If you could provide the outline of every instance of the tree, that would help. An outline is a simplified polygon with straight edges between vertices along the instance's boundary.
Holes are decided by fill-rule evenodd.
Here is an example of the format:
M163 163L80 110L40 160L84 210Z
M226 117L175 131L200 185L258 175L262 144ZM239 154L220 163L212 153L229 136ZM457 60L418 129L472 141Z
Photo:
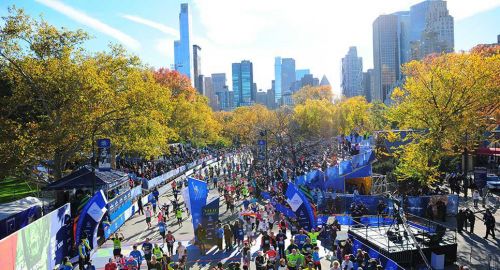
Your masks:
M310 86L308 85L302 88L293 95L293 99L295 104L301 104L305 103L306 100L326 100L331 102L333 98L333 94L330 86Z
M333 103L325 99L321 99L319 100L307 100L302 104L298 104L294 109L294 119L298 124L303 135L309 138L329 138L336 134L336 128L334 125L334 120L335 108Z
M190 142L198 146L205 146L208 144L215 144L221 141L219 135L222 127L219 122L216 120L212 111L208 104L207 98L200 95L197 92L191 85L190 81L186 76L182 76L179 72L161 68L154 73L155 78L157 83L168 88L172 92L172 96L171 100L173 109L171 118L169 120L168 124L174 131L173 142Z
M349 134L354 131L360 134L372 131L372 126L371 121L370 110L372 106L371 104L367 102L365 98L361 96L357 96L341 100L341 102L336 104L337 108L334 115L336 118L335 122L338 129L338 134Z
M406 79L403 87L395 89L392 95L394 105L389 112L389 120L397 123L400 128L407 128L427 130L422 133L416 133L413 142L405 146L400 153L401 158L397 170L400 179L413 178L423 183L430 183L436 180L436 171L443 157L461 153L463 149L472 150L481 138L488 123L500 106L500 60L499 45L487 51L479 49L474 49L469 53L454 53L428 57L421 61L413 61L405 65L403 69Z
M81 44L89 38L82 30L73 31L58 29L41 20L35 20L25 15L21 9L9 8L9 14L2 18L4 23L0 30L0 74L6 90L1 101L0 127L2 127L0 143L0 159L7 161L1 165L8 165L5 171L31 176L33 167L40 164L52 169L54 178L59 178L70 163L79 163L87 161L95 139L102 137L112 138L115 146L121 150L129 148L138 150L147 144L152 146L143 150L147 153L160 153L166 146L170 132L166 123L170 113L170 91L166 88L158 86L149 70L143 66L137 57L127 55L123 48L115 46L108 52L92 54L85 51ZM13 159L9 150L18 149L17 156Z
M217 112L219 121L222 121L223 128L222 133L225 138L234 143L245 145L253 145L256 141L261 130L273 130L274 117L273 112L261 105L254 105L252 106L237 107L233 112Z

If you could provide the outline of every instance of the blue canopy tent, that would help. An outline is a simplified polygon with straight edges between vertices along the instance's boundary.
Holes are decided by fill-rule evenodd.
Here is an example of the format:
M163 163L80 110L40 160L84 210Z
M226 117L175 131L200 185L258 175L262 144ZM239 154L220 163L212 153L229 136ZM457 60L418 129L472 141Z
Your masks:
M12 202L0 204L0 239L1 239L28 225L42 216L42 202L40 199L33 197L28 197Z
M54 191L61 191L77 189L85 190L92 190L94 186L94 179L91 166L83 166L77 170L47 185L43 190ZM103 171L95 170L95 190L97 191L101 189L107 194L109 199L109 192L119 190L126 189L128 186L128 174L117 170Z

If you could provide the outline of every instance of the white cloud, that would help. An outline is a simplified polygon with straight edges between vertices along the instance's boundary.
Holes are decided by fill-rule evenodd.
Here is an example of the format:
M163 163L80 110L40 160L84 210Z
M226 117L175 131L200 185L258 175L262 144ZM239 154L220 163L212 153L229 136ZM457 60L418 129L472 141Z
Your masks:
M465 18L470 17L479 13L499 7L500 7L500 1L498 0L463 1L464 0L448 0L447 5L451 15L456 19L460 20Z
M122 43L126 46L132 49L137 50L141 47L140 43L135 39L119 30L108 25L95 18L91 17L83 12L73 8L64 4L60 1L52 0L35 0L38 2L61 13L74 20L84 25L109 36L117 40Z
M174 53L174 47L173 45L174 39L164 38L162 39L157 39L154 44L154 47L159 56L160 56L165 59L164 63L170 63L167 65L173 64L174 62L173 51ZM165 67L170 68L170 65Z
M179 37L179 32L175 29L169 26L153 21L137 16L127 14L123 14L122 17L134 22L142 24L158 30L166 34L171 35L177 38Z

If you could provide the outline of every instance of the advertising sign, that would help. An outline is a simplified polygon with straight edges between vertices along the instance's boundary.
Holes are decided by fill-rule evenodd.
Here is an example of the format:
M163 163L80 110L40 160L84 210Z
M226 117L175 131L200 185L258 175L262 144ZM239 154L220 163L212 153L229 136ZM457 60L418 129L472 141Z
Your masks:
M198 224L201 224L202 214L202 208L206 205L206 201L208 194L208 190L207 183L201 180L196 179L189 177L188 180L188 191L191 210L193 228L195 231Z
M90 244L92 248L97 247L97 233L98 225L106 211L107 201L104 194L102 190L100 190L87 202L80 215L78 221L76 229L75 243L80 243L80 240L84 233L87 235Z
M258 147L257 152L258 160L264 161L266 158L266 144L267 144L266 140L258 140Z
M297 218L297 220L301 227L309 231L313 228L315 228L315 221L316 221L312 207L306 197L293 183L289 183L287 188L286 195L287 201L290 205Z
M70 205L66 204L5 238L0 241L0 261L1 269L38 269L49 270L54 269L54 266L62 261L63 257L68 255L71 244Z
M124 193L118 196L112 200L107 204L108 214L110 218L110 220L114 220L132 205L132 194L131 190L129 190Z
M206 242L210 245L216 245L216 233L217 225L219 218L219 205L220 199L216 198L202 208L202 223L201 223L203 227L206 231Z
M97 139L98 155L97 159L98 165L98 169L102 171L112 170L111 169L111 144L110 139L105 138L107 139Z

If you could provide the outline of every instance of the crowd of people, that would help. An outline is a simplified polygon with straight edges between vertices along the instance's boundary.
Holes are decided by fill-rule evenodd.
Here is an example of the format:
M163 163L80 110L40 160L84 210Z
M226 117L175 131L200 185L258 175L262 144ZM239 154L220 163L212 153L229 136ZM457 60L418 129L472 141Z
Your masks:
M268 150L268 162L256 162L249 151L244 151L235 158L230 155L224 156L218 163L193 171L193 177L206 181L211 193L216 191L227 208L222 215L228 214L230 218L218 221L213 240L208 236L207 229L199 223L194 231L195 239L194 244L199 248L201 255L205 255L212 246L216 246L216 251L232 256L236 255L236 260L229 260L224 264L220 262L210 268L214 270L240 269L275 270L323 269L321 261L325 259L329 261L329 269L360 270L385 269L379 259L371 258L367 250L355 249L352 238L337 238L342 229L335 218L317 227L306 230L296 218L286 216L275 209L275 205L269 200L260 200L261 193L266 192L271 195L273 201L291 208L284 195L290 180L314 169L323 169L336 164L350 155L359 154L358 138L353 136L338 138L332 141L317 142L310 145L298 145L293 150L286 146ZM162 240L162 244L152 244L148 237L144 242L133 246L133 251L126 257L121 252L122 235L116 235L112 238L114 247L114 256L106 266L106 270L121 269L134 270L145 264L152 270L188 269L188 249L176 239L166 223L173 220L170 225L175 224L180 227L185 217L185 211L189 216L189 209L179 201L180 190L187 180L181 177L178 182L172 181L172 196L161 204L158 191L153 191L154 199L143 210L141 206L138 214L144 214L146 218L146 225L149 230L158 230ZM368 214L367 206L360 202L353 202L350 206L342 205L341 199L335 190L326 191L313 189L306 191L312 196L309 202L316 212L317 205L326 205L323 214L339 213L347 210L359 224L362 216ZM457 228L460 233L468 228L472 234L474 230L475 215L473 211L461 209L457 216ZM446 216L446 205L441 201L429 204L426 213L430 219L444 220ZM133 167L133 171L145 176L164 172L161 162L160 165ZM495 238L494 230L495 220L490 211L486 210L483 219L487 228L486 238L490 235ZM209 152L186 152L181 151L177 156L185 161ZM381 200L377 208L377 215L383 215L387 206ZM364 194L354 187L353 193L357 195ZM461 181L459 175L451 177L456 182ZM320 255L323 248L326 252L326 256ZM177 162L172 162L167 166L176 166ZM177 242L177 247L174 252L174 246Z

